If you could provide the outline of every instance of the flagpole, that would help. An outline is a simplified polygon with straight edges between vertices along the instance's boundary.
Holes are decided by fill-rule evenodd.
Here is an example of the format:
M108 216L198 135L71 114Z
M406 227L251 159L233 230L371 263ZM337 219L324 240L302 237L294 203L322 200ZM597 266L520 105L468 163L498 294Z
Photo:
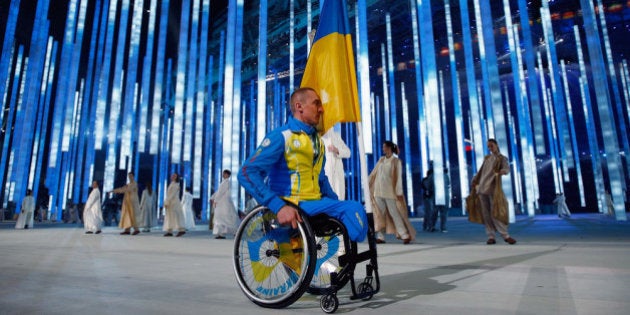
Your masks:
M355 125L357 129L357 135L359 146L360 173L361 182L365 203L365 209L368 214L373 213L371 202L368 177L367 167L367 163L365 151L365 146L363 136L363 131L362 124L359 120Z

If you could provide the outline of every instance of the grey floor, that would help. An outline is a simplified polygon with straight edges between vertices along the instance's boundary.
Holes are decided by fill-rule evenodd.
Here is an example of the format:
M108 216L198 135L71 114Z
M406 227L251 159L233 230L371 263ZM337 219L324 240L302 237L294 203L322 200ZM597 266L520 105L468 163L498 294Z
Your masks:
M421 220L412 220L419 231L416 242L406 246L392 238L378 248L381 291L369 301L350 301L348 286L338 294L341 304L337 313L380 314L630 314L630 222L617 222L603 215L589 214L562 220L554 216L520 217L510 227L511 235L519 241L516 245L508 245L501 240L495 245L486 245L482 226L469 223L463 218L450 218L448 233L421 232ZM121 236L116 228L105 228L102 235L85 235L80 227L61 224L41 224L30 230L14 230L11 222L0 223L0 314L295 314L321 314L318 297L308 294L286 309L278 310L264 309L250 302L242 293L236 283L231 262L232 239L215 240L204 225L180 238L164 238L158 230L136 236Z

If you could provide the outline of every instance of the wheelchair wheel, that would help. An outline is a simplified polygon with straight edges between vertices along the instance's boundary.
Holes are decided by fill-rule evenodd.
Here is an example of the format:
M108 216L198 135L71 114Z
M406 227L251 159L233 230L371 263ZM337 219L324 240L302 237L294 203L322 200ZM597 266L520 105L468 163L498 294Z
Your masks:
M298 224L298 228L294 229L289 226L279 224L275 214L265 207L261 206L254 209L245 217L236 234L234 248L234 269L239 286L248 298L257 305L270 308L283 308L291 304L301 297L307 288L315 272L316 256L316 249L314 243L314 236L306 216L302 215L303 222Z
M345 254L344 237L342 231L337 231L330 235L320 237L316 237L317 261L313 278L307 291L312 294L325 294L331 285L331 273L338 273L343 266L340 266L339 257ZM349 277L344 277L338 284L338 288L342 288L349 281Z

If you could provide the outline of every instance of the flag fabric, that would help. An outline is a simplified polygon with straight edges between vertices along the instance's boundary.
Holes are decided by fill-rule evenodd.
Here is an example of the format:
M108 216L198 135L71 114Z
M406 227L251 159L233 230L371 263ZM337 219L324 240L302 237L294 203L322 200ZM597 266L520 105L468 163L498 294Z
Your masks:
M320 132L324 133L338 122L361 122L354 55L352 41L345 0L325 0L320 15L319 24L313 42L301 83L301 87L310 87L317 91L322 101L324 112L319 128Z

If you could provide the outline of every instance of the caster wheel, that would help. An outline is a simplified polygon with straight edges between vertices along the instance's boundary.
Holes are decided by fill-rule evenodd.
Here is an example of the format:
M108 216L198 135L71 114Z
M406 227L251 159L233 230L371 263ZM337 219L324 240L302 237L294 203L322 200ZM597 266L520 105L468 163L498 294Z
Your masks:
M362 295L366 295L362 298L363 301L367 301L371 299L373 297L373 293L374 289L373 289L372 285L366 282L364 282L360 284L358 288L358 293Z
M332 294L328 294L330 295L323 295L320 300L320 306L322 310L326 313L333 313L337 310L339 303L337 296Z

